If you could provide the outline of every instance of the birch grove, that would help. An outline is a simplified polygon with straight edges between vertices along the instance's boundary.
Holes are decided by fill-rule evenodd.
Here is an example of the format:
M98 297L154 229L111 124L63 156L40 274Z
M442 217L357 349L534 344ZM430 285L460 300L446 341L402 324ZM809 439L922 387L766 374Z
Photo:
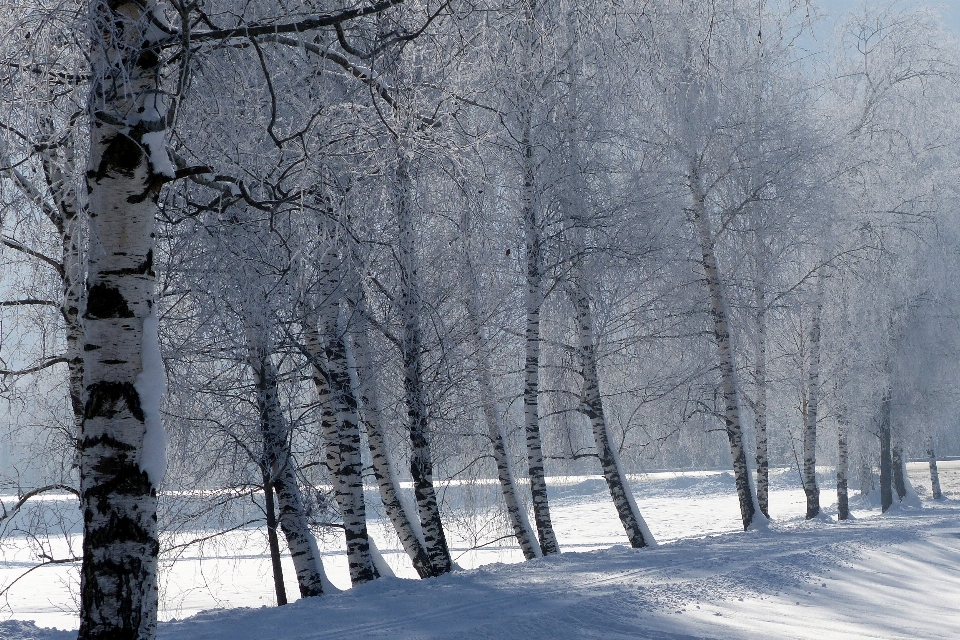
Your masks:
M425 580L458 570L458 559L491 546L535 564L565 548L563 487L595 476L605 486L628 543L646 554L663 528L644 504L645 472L682 469L729 469L739 525L751 531L788 516L846 521L867 504L906 510L925 486L909 482L908 462L927 464L933 498L951 497L940 483L937 460L960 454L956 430L960 343L952 275L957 265L960 152L955 137L957 41L930 8L865 4L828 24L818 12L786 3L590 2L390 0L336 4L153 0L50 3L32 0L12 6L0 20L0 392L8 420L12 463L0 469L0 488L29 500L58 490L77 497L83 532L77 557L43 556L53 532L30 534L41 561L78 566L80 638L154 638L160 594L158 565L204 543L182 541L184 531L202 530L220 545L240 530L268 548L277 605L288 602L282 566L291 560L301 598L330 594L329 560L342 547L352 586L394 574L372 541L384 531L415 575ZM779 513L769 502L770 488L788 482L807 499L804 514ZM0 527L33 527L4 512Z

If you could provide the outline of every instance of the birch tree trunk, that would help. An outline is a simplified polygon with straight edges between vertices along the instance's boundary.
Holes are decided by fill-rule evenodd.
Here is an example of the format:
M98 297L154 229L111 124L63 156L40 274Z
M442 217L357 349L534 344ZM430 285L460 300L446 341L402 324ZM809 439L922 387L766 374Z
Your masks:
M705 201L705 194L698 168L692 162L688 179L693 201L691 212L702 255L702 265L710 297L715 340L718 350L722 391L725 407L724 420L733 462L733 468L744 530L749 529L757 518L757 500L748 470L743 438L733 349L727 317L727 308L721 275L714 250L714 239Z
M597 452L608 488L622 524L633 548L657 545L640 513L621 467L618 453L613 445L603 408L597 364L594 323L589 299L582 281L583 275L576 272L568 290L574 309L578 335L578 349L582 368L583 384L580 409L590 420ZM575 267L576 271L583 269Z
M755 411L756 431L757 495L759 510L769 519L769 467L767 425L767 369L766 346L766 299L764 282L758 279L755 291L755 302L757 306L756 318L757 326L757 346L755 363L756 404Z
M279 543L276 529L277 525L274 494L269 468L263 464L263 483L265 515L267 527L269 549L270 549L275 592L278 606L283 606L287 604L287 599L283 576Z
M818 412L820 389L819 375L820 359L822 292L822 277L818 275L816 299L813 306L809 339L810 343L806 410L804 414L805 422L803 441L803 469L804 489L807 503L806 518L811 519L820 514L819 490L816 474L816 449Z
M931 479L932 497L936 500L941 500L943 496L940 483L936 456L932 437L927 438L927 454L929 465Z
M366 519L362 479L361 443L357 400L351 384L344 331L340 323L341 275L340 262L335 249L329 246L320 266L321 300L304 317L306 346L311 358L313 377L323 409L321 421L326 448L326 462L344 524L351 584L358 585L378 577L371 555Z
M837 476L838 516L838 520L845 520L849 518L848 479L848 468L849 464L847 436L848 428L845 418L841 415L838 419L838 453Z
M481 317L479 294L480 285L472 257L472 231L468 215L464 214L462 225L464 239L464 261L463 280L467 290L464 301L470 326L469 335L475 356L481 403L496 464L498 477L509 521L526 560L534 559L543 555L519 496L512 467L506 447L506 432L496 400L491 370L491 356L486 333Z
M433 465L429 439L429 419L422 374L422 338L420 324L420 304L417 243L411 198L411 182L409 163L406 149L398 148L397 181L397 216L399 228L399 248L401 292L400 299L400 311L403 325L401 342L405 397L411 443L411 456L410 467L425 546L435 572L441 574L449 572L453 566L441 520L433 479Z
M322 595L326 579L316 541L310 529L293 463L290 447L290 426L283 413L278 393L278 375L262 336L257 335L257 329L247 326L249 361L257 388L265 466L269 469L271 482L275 490L279 512L279 523L288 545L294 565L302 598Z
M154 228L159 188L170 167L163 148L166 109L159 92L160 52L153 42L159 31L150 24L148 14L156 9L152 0L109 2L90 0L89 10L91 42L90 155L87 182L90 223L87 302L83 318L83 416L79 444L81 506L84 518L80 605L79 640L149 640L155 636L157 608L157 489L165 470L165 436L158 411L165 377L159 350L153 295L155 276L153 269Z
M404 548L419 576L425 578L440 574L434 570L426 550L422 532L416 519L409 514L400 495L401 490L395 474L389 450L383 430L377 379L369 339L369 330L366 316L368 312L362 292L358 290L353 307L355 311L353 325L354 355L359 383L359 393L362 421L366 430L373 468L384 507Z
M68 368L68 392L75 421L79 432L83 418L83 330L81 310L85 305L84 276L81 228L82 222L80 203L74 181L74 169L75 159L73 137L71 136L59 146L53 145L42 153L42 164L46 183L55 205L49 209L48 216L56 228L61 241L62 279L62 295L60 303L60 312L66 327L66 356Z
M892 504L892 470L891 447L891 392L887 389L881 401L879 432L880 446L880 480L881 506L882 512L887 511Z
M525 239L526 265L526 284L525 305L526 309L524 387L523 393L525 430L529 480L531 489L534 518L538 533L538 540L543 556L561 552L554 531L550 514L539 424L539 377L541 345L540 340L540 313L543 302L541 257L542 241L537 219L533 146L531 138L532 115L529 111L524 114L521 148L523 165L522 216Z
M893 478L893 484L897 494L899 503L903 501L907 494L906 484L904 476L905 472L905 462L903 458L902 447L899 443L892 446L891 458Z

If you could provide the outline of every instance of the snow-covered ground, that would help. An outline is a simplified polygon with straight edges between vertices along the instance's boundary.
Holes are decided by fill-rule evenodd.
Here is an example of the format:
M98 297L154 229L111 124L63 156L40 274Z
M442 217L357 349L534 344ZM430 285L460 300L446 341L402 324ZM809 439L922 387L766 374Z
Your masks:
M241 530L203 546L190 546L162 576L165 588L160 640L204 640L360 638L493 638L535 640L551 638L960 638L960 506L960 463L942 463L941 478L949 499L879 516L878 510L854 503L856 521L840 524L803 520L803 493L797 488L796 471L779 470L775 475L770 507L776 523L770 533L741 532L732 478L726 472L660 473L631 478L640 508L661 546L655 549L630 550L600 478L564 478L552 482L552 510L564 555L525 563L508 540L468 552L465 538L453 542L462 567L474 569L427 581L401 579L413 575L408 563L382 527L374 527L380 548L399 576L282 608L273 607L272 585L262 531ZM41 631L33 625L75 628L75 567L43 567L20 580L8 594L7 622L0 622L0 638L50 640L73 637L74 632ZM324 561L333 581L344 589L349 581L339 541L331 540ZM28 560L6 546L0 568L0 585L21 573ZM914 485L930 487L925 465L910 465ZM822 503L836 502L824 473ZM291 567L287 569L288 594L296 594Z

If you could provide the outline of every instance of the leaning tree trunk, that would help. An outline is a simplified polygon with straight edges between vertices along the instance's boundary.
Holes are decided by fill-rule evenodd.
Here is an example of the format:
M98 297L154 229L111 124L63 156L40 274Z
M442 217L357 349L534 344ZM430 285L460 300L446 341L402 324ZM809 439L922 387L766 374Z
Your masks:
M881 401L879 432L880 448L880 480L881 506L882 512L886 512L892 505L892 470L891 439L891 392L887 389Z
M83 343L84 401L79 447L81 507L84 515L80 596L80 640L149 640L155 636L157 609L157 488L165 472L165 434L160 420L159 403L163 391L164 373L159 351L157 318L153 297L155 274L153 270L154 230L159 185L172 175L164 149L165 107L158 95L162 53L150 37L161 32L151 25L148 14L156 8L153 0L105 2L92 0L90 6L90 153L87 183L90 223L90 247Z
M848 427L845 418L841 415L838 419L838 452L837 477L838 515L838 520L845 520L849 518L848 481L848 468L849 464L847 435Z
M464 214L461 230L464 237L464 258L463 281L467 290L464 300L469 323L469 331L476 362L481 404L487 426L507 515L526 560L534 559L543 555L519 496L514 474L506 446L506 432L496 400L491 369L491 356L487 336L481 317L479 294L480 284L472 258L472 232L468 214Z
M383 427L376 373L369 341L369 331L365 314L368 313L362 294L358 293L353 307L355 312L353 321L354 355L359 383L359 396L361 407L362 422L366 430L373 468L384 507L402 544L419 576L425 578L440 575L433 567L426 549L422 531L416 518L411 516L401 496L401 489L397 481Z
M316 541L309 527L309 523L295 471L290 444L291 430L280 403L278 384L278 373L270 355L270 351L263 343L256 328L247 326L249 359L257 390L257 401L260 412L260 424L263 443L264 465L269 469L270 479L276 492L280 527L285 537L293 561L301 596L309 597L322 595L326 579Z
M433 465L429 439L429 418L422 368L423 349L420 322L421 306L420 302L417 242L411 196L411 182L407 150L399 147L397 169L397 217L399 229L399 252L401 289L400 310L402 325L402 336L401 340L403 380L411 446L410 468L424 540L434 571L442 574L452 570L453 565L442 524L437 497L433 482Z
M927 438L927 454L929 465L931 479L932 497L936 500L941 500L943 496L940 483L936 456L932 437Z
M378 577L372 558L367 527L362 478L361 443L357 402L351 383L344 332L340 324L340 296L338 292L341 286L339 259L334 248L328 247L326 255L321 259L320 272L321 309L311 308L304 317L306 347L311 359L313 376L322 408L322 429L325 441L327 466L343 521L351 583L357 585Z
M274 492L268 466L264 464L262 469L265 513L274 584L275 592L278 606L283 606L287 604L287 599L283 576L279 543L276 529L278 525L276 518Z
M733 468L744 530L749 529L757 518L758 505L748 468L743 440L733 348L728 322L726 301L715 252L713 235L705 200L705 195L698 168L693 163L690 169L689 186L693 200L692 216L699 241L705 278L710 296L715 341L718 349L722 391L725 408L724 414L725 426L733 462Z
M617 450L614 446L604 414L597 363L594 324L589 298L581 280L583 274L575 273L574 278L568 289L575 313L578 336L578 349L582 369L583 385L581 396L581 411L590 419L597 452L605 479L616 509L632 547L637 548L657 545L640 513L621 467Z
M816 299L814 303L809 338L810 343L806 410L804 415L805 423L803 439L803 482L807 505L806 510L806 519L812 519L819 515L821 509L819 500L820 492L817 482L816 467L817 426L820 388L819 374L820 362L822 292L822 279L818 274Z
M544 556L560 552L550 514L539 421L539 375L541 350L540 315L543 302L542 268L541 263L542 240L536 214L533 144L531 138L531 115L528 110L524 117L521 151L523 156L522 222L524 227L526 259L526 281L525 304L526 311L524 385L523 394L525 431L529 479L531 490L535 524L538 532L538 541Z

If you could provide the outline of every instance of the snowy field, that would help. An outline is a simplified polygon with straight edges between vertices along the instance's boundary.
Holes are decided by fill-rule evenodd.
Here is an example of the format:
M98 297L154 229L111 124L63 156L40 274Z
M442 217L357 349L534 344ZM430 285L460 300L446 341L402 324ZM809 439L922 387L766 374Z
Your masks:
M476 522L450 530L471 533L453 541L454 554L465 571L429 581L385 579L323 598L275 608L264 531L242 530L182 550L175 563L166 562L160 579L164 587L159 638L165 640L321 639L326 638L472 639L625 638L677 639L698 638L960 638L960 491L960 462L941 463L941 481L948 499L934 504L927 488L923 509L896 510L881 517L877 509L853 501L855 520L844 524L802 520L804 500L794 469L774 472L770 507L776 524L769 533L742 533L731 474L723 472L655 473L630 478L642 513L661 545L658 549L631 550L600 478L563 478L551 483L552 510L564 555L525 563L508 539L472 549L503 532ZM41 568L25 576L8 591L0 625L0 640L72 638L76 633L37 628L76 629L77 567L63 565ZM9 538L1 549L0 585L6 585L33 563ZM400 578L414 575L409 563L381 524L372 527L379 547ZM333 582L345 590L349 582L340 540L326 541L325 565ZM823 470L822 501L835 514L835 498L828 468ZM925 465L911 464L909 471L917 488L930 486ZM297 592L291 564L285 565L288 596Z

